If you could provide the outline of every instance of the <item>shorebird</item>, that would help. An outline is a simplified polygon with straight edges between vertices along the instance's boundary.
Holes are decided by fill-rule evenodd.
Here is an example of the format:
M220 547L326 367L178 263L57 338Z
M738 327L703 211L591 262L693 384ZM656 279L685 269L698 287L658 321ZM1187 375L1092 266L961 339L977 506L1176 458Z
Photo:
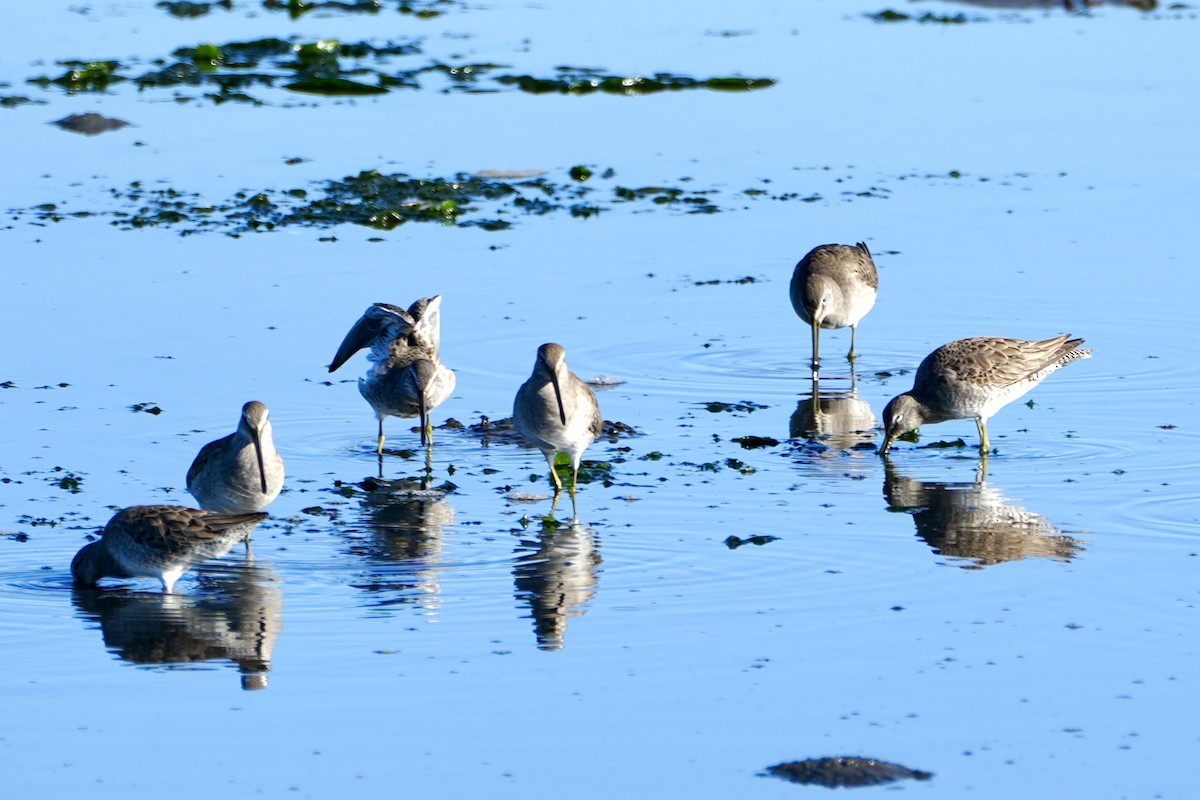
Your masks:
M819 333L821 328L831 329L851 327L851 345L847 358L853 363L856 358L855 344L857 325L875 304L878 287L877 271L867 245L859 241L856 245L826 244L818 246L805 255L795 267L790 286L790 299L796 314L812 328L813 352L811 366L814 375L820 370Z
M518 432L530 443L542 451L547 459L555 488L555 501L562 492L562 482L555 469L555 457L558 452L569 456L572 472L569 490L574 505L578 471L583 452L601 434L603 423L596 397L592 389L567 368L564 349L560 344L548 343L539 347L531 377L519 388L514 401L513 422Z
M249 513L263 510L280 494L284 480L284 464L274 445L268 407L257 400L244 404L236 432L207 444L200 450L187 473L187 488L202 509L225 514Z
M1074 361L1091 357L1091 350L1080 349L1083 339L1071 339L1068 333L1047 340L1035 341L996 337L978 337L953 341L934 350L919 365L912 389L892 399L883 411L885 438L878 452L885 456L895 438L922 425L957 419L975 418L981 442L981 454L987 456L990 446L987 430L987 420L1004 406L1027 393L1051 373Z
M76 585L93 586L102 578L154 577L160 580L165 593L171 593L175 583L182 573L199 562L224 555L235 543L248 537L251 530L269 515L262 512L246 514L223 514L180 506L163 505L131 506L117 512L106 525L100 539L84 546L72 560L71 571Z
M440 362L440 296L416 300L408 310L386 303L376 303L369 307L346 335L328 368L329 372L335 371L359 350L369 346L368 360L372 363L366 375L358 381L359 391L375 411L379 423L377 452L382 456L384 443L383 420L388 416L420 419L422 446L432 446L433 427L428 414L450 396L456 385L456 374Z

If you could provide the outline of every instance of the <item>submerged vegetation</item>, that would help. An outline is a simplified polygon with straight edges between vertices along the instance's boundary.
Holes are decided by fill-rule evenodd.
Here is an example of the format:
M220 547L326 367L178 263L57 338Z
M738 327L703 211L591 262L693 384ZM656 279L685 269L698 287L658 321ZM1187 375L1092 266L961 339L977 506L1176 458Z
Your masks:
M310 41L269 38L222 44L206 43L176 49L169 58L154 59L148 66L132 61L71 59L57 62L63 73L30 78L27 82L45 89L56 87L71 93L105 92L127 81L141 91L173 89L179 101L191 99L184 90L198 89L203 97L218 103L233 101L264 105L266 101L250 91L279 88L293 92L333 96L383 95L396 90L437 89L441 91L476 93L515 90L533 94L581 94L604 93L631 96L692 89L743 91L771 87L774 79L730 76L699 78L658 71L652 75L626 75L597 69L561 66L550 77L511 73L508 66L491 63L448 64L434 59L406 69L396 69L393 59L423 54L419 39L375 44L366 41L344 42L333 38Z
M563 215L576 219L588 219L621 209L636 211L664 210L681 214L710 214L745 209L754 202L812 202L814 196L827 203L888 199L893 192L879 182L919 180L941 183L963 180L961 172L865 178L825 168L813 174L829 184L829 195L779 190L698 187L691 176L682 176L667 184L636 185L618 179L615 169L579 164L547 173L539 170L483 170L471 173L419 176L368 169L352 175L285 188L246 187L220 200L174 185L135 180L123 186L103 186L99 193L111 199L86 208L70 206L71 201L59 199L6 209L12 220L41 225L88 217L109 218L118 229L173 228L183 235L215 231L233 236L292 227L329 228L348 223L386 232L409 222L432 222L444 226L501 231L532 217ZM978 177L971 185L1009 192L1028 183L1030 172L996 178ZM751 284L759 279L747 277L693 281L694 285ZM752 412L755 407L728 403L709 403L708 411ZM289 156L285 163L296 164L306 159ZM869 187L865 190L854 187L862 180Z
M933 777L933 773L877 759L852 756L840 756L781 763L767 768L765 773L794 783L816 785L831 788L846 788L883 785L904 779L927 781Z
M261 0L260 6L267 11L285 11L293 20L313 11L375 14L391 11L424 19L436 18L448 9L460 4L455 0L395 0L391 4L377 0ZM171 16L181 19L190 19L206 16L217 8L233 11L233 0L216 0L212 2L166 2L157 2L156 7L162 9Z
M386 174L372 169L307 188L276 190L244 190L221 202L209 202L198 194L169 187L152 187L138 181L109 192L123 207L104 211L71 211L55 203L43 203L23 212L39 223L100 215L113 217L113 224L120 228L177 227L182 235L216 230L233 235L295 226L325 228L347 223L387 231L409 222L434 222L448 226L504 230L523 218L563 212L574 218L588 218L628 203L647 203L652 207L669 207L685 213L713 213L721 210L712 202L711 191L658 186L631 188L616 183L614 171L572 167L560 181L539 173L526 176L483 173L421 178L401 173ZM586 170L590 177L586 183L571 176Z

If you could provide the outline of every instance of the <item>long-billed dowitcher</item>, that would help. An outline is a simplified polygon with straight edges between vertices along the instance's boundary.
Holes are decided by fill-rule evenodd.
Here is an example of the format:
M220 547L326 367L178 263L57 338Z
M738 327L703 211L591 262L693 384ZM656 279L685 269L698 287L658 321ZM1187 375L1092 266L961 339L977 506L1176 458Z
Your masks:
M248 537L251 530L269 515L263 512L244 514L223 514L180 506L162 505L131 506L117 512L106 525L100 539L84 546L72 560L71 571L76 585L94 585L102 578L154 577L160 580L165 592L171 593L175 583L182 573L199 562L224 555L235 543Z
M383 421L388 415L404 418L420 417L421 444L431 446L433 429L429 413L449 397L456 385L456 374L440 362L440 296L416 300L407 311L391 304L377 303L368 308L347 334L329 366L329 372L335 371L360 349L370 346L368 373L358 383L360 392L374 410L379 421L377 450L382 455L384 442Z
M790 299L796 314L812 328L812 370L815 375L820 369L819 332L821 328L831 329L851 327L851 346L847 357L852 363L856 358L856 326L875 304L878 288L878 274L867 244L860 242L855 245L826 244L815 247L800 260L794 270L790 286Z
M1073 361L1090 357L1091 350L1080 349L1083 339L1071 339L1068 333L1047 340L1035 341L997 337L977 337L953 341L934 350L919 365L912 389L892 399L883 411L885 438L878 452L885 456L896 437L923 425L958 419L974 418L979 432L981 453L986 456L990 448L987 427L987 420L1004 406L1027 393L1050 374Z
M563 346L547 342L539 347L531 376L519 389L514 400L513 419L515 428L528 442L541 450L547 459L556 491L556 501L563 486L554 466L556 453L565 453L570 459L572 474L569 490L574 505L579 465L583 452L602 432L603 423L595 393L586 383L568 370Z
M206 444L199 452L187 473L187 488L201 508L224 514L250 513L262 510L280 494L284 480L284 464L274 445L268 407L259 401L249 401L243 407L237 430L232 434Z

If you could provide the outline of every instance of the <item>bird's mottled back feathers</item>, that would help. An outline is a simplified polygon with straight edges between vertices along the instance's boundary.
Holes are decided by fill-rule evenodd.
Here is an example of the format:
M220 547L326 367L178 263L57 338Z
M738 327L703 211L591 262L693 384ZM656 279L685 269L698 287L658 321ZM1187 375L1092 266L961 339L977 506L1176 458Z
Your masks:
M844 282L848 274L873 289L878 289L878 274L868 247L863 241L853 246L838 244L824 244L813 249L802 259L801 264L805 265L804 274L830 277L839 283Z
M220 514L204 512L180 506L151 505L128 508L118 514L108 525L120 522L123 526L124 533L133 544L150 548L165 555L183 554L207 543L215 542L230 535L235 529L258 523L269 515L264 512L241 514Z
M1033 341L1000 337L976 337L954 341L937 349L923 360L918 369L915 383L918 387L924 382L936 381L940 376L974 384L1002 387L1009 386L1025 380L1040 380L1048 370L1052 371L1074 360L1090 356L1092 352L1079 349L1083 339L1071 339L1068 333L1047 340Z

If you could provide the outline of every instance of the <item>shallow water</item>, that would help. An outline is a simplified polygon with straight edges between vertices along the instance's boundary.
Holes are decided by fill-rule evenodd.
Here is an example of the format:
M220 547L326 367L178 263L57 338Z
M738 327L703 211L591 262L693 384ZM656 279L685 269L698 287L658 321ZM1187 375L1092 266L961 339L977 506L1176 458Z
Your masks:
M315 12L293 22L250 3L185 22L142 2L12 9L0 93L47 101L0 111L6 143L6 261L0 401L0 621L5 781L20 796L125 796L137 790L326 797L341 791L500 796L791 796L806 790L759 773L780 761L860 754L935 773L889 790L961 797L1191 797L1197 609L1196 392L1200 378L1193 261L1183 243L1199 199L1188 161L1199 120L1195 10L1008 11L926 2L893 6L911 14L968 14L968 24L872 21L885 5L693 4L686 14L643 4L453 7L435 20ZM541 76L564 64L614 71L774 77L778 85L749 93L673 92L639 97L440 93L432 88L348 101L264 91L267 105L214 104L125 87L73 96L23 84L68 58L154 59L184 45L288 36L350 40L420 36L430 57L498 62ZM351 226L244 235L117 229L104 215L42 224L26 210L46 201L89 212L124 208L108 190L157 180L218 202L241 189L290 188L372 169L436 176L485 169L565 170L578 163L614 169L625 186L693 184L712 191L718 214L612 202L597 217L527 216L503 232L414 223L386 232ZM547 479L541 454L461 430L436 431L432 482L456 485L444 498L407 492L424 465L408 421L390 419L383 481L375 482L374 418L353 384L366 367L360 355L332 376L324 370L346 330L371 301L403 302L443 294L443 356L459 383L434 422L505 418L541 341L561 341L575 373L625 381L598 394L604 415L638 432L593 445L585 457L612 462L613 485L582 485L578 527L543 525ZM247 399L268 403L289 480L252 546L183 576L172 598L146 580L98 593L70 589L69 558L118 506L190 500L183 477L199 446L232 430ZM970 420L925 428L918 443L965 441L965 448L898 444L888 467L872 452L879 432L854 433L907 387L920 357L947 340L983 333L1041 338L1066 331L1085 337L1096 356L1061 371L990 422L995 454L981 471ZM856 381L842 359L848 332L827 333L819 417L806 371L810 338L786 299L792 265L815 243L863 239L877 256L881 300L860 327ZM133 127L86 138L45 124L87 110L129 120ZM780 444L746 450L739 437L770 437Z

